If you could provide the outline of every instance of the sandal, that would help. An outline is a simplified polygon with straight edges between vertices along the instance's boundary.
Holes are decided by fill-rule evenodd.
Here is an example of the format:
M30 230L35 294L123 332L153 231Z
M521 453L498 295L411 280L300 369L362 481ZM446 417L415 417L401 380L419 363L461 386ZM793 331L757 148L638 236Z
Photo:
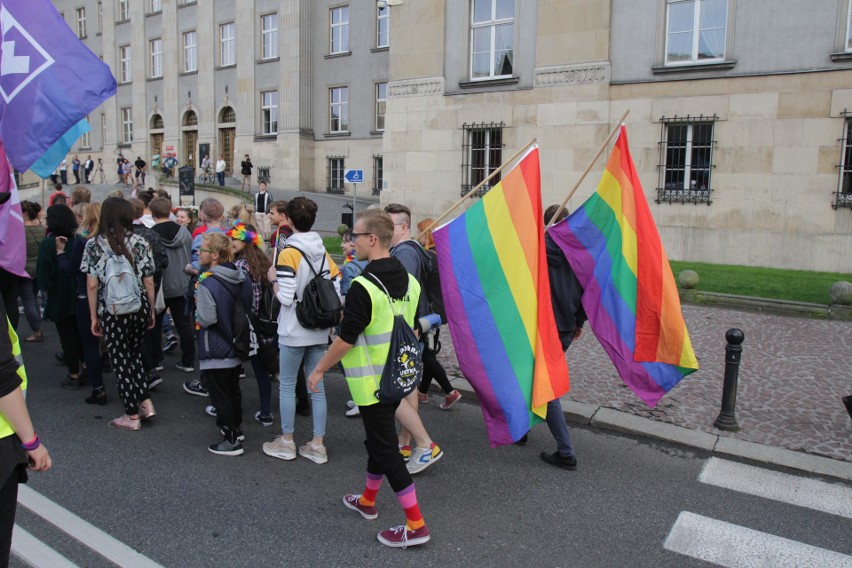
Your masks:
M44 341L44 336L43 331L37 331L39 332L35 332L30 336L25 338L24 341L27 342L39 342L39 343Z

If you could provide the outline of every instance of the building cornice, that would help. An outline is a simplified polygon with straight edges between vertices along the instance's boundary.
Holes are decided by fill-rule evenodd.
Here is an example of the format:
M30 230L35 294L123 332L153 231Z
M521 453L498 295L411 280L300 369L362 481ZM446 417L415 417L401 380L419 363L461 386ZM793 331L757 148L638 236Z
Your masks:
M419 78L388 82L388 98L396 98L425 96L442 95L445 89L443 77L432 77L428 78Z
M537 68L535 72L535 87L544 87L574 84L581 84L603 82L609 82L611 65L608 61L591 63Z

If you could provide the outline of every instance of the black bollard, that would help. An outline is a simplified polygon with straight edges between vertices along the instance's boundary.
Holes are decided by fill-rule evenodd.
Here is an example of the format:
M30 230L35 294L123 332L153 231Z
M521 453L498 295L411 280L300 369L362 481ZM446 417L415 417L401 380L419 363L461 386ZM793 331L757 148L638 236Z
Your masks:
M735 411L738 381L738 373L742 350L742 344L744 340L744 334L741 329L731 328L726 333L727 344L725 349L726 353L726 361L721 410L714 424L717 429L736 432L741 429L736 420Z

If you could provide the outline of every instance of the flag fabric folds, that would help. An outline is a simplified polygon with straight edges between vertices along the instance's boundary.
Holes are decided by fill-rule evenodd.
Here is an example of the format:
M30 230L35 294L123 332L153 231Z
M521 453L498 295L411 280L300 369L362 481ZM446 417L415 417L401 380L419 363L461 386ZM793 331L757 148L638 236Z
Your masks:
M477 392L485 420L491 447L515 442L545 416L548 402L566 393L569 388L568 367L559 341L552 309L545 248L540 189L539 150L535 146L485 196L462 215L434 232L444 301L454 346L462 372Z
M46 178L67 153L74 141L89 125L79 125L90 112L115 93L117 85L108 66L86 47L68 26L49 0L0 0L0 31L2 35L2 54L0 58L0 138L5 142L9 160L17 171L29 170L50 149L52 153L39 164L37 174ZM61 140L61 146L53 148Z
M26 257L25 232L21 207L12 167L7 158L2 142L0 142L0 192L8 192L12 194L10 199L0 206L0 268L18 276L29 278L25 269Z
M550 228L549 234L564 252L584 289L583 304L593 331L616 367L623 381L651 408L685 376L699 369L682 314L677 288L668 260L629 151L626 128L622 126L619 136L595 193L566 219Z

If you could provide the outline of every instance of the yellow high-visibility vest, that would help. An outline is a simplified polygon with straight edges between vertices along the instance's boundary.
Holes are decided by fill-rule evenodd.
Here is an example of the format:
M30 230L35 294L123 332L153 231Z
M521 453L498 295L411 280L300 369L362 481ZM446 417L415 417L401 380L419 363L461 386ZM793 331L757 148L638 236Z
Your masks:
M375 394L379 389L380 380L390 349L390 341L394 318L394 310L399 311L404 301L403 315L406 322L412 326L418 305L421 291L418 281L409 273L409 284L405 299L394 299L392 308L384 291L370 279L362 276L356 277L352 282L360 282L370 295L372 310L370 322L358 339L354 347L343 357L342 362L345 371L346 379L354 403L359 406L368 406L380 402Z
M19 365L17 372L22 381L21 389L26 393L27 385L27 377L22 357L19 339L13 327L7 318L8 333L12 344L12 352ZM13 428L0 412L0 439L14 434Z

